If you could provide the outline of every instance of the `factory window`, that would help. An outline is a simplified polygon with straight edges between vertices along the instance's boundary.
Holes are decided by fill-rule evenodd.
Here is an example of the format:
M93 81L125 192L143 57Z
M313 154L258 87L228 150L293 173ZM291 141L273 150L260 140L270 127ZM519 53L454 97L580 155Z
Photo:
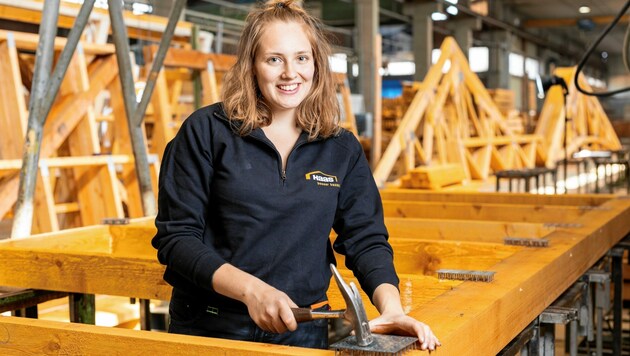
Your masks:
M415 72L415 63L410 61L406 61L402 62L391 62L387 64L387 68L385 72L386 75L395 76L404 76L413 75Z
M336 53L329 57L329 62L331 69L333 72L342 73L347 73L347 55L343 53Z
M488 47L470 47L468 54L468 58L471 70L478 73L481 72L487 72L489 68L489 51Z
M522 77L524 74L524 67L523 56L519 54L515 53L510 53L509 56L509 74L518 77Z

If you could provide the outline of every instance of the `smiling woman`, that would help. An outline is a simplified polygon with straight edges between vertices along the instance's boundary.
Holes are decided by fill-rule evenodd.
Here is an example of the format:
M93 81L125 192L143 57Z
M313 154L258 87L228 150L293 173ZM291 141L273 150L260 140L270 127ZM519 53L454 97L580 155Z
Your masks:
M264 31L255 57L254 72L259 90L272 111L274 121L278 120L280 116L291 117L295 116L295 111L310 92L315 69L312 57L313 57L309 39L301 28L301 24L293 22L278 22L271 23Z
M308 84L310 89L300 88L299 102L295 109L295 118L298 127L309 134L310 141L318 137L326 138L338 133L339 107L337 100L334 82L328 60L331 53L330 47L319 20L309 15L292 1L278 2L273 0L264 7L253 11L248 17L248 22L240 38L237 62L226 76L223 88L223 105L228 118L239 122L240 134L245 135L255 128L268 126L272 120L271 98L264 94L260 76L268 78L266 71L259 67L260 61L267 61L270 67L278 64L278 69L286 69L287 65L296 64L290 68L295 73L284 73L283 82L277 82L270 85L301 83L301 78L286 78L286 74L300 77L297 67L312 66L312 74ZM296 83L291 83L291 79L295 79ZM283 53L273 53L278 50ZM286 63L290 59L292 63Z
M325 319L297 324L292 308L329 309L326 293L331 277L330 264L336 262L333 250L344 256L345 265L353 272L381 315L370 322L371 330L418 336L424 349L434 349L440 344L428 326L404 314L397 287L399 282L393 263L393 253L383 219L382 203L362 148L355 136L338 125L339 109L328 59L330 51L320 22L309 15L292 0L273 0L249 14L239 45L236 63L224 79L223 102L198 110L189 117L165 150L159 181L157 232L151 243L157 248L159 261L167 265L164 279L174 287L169 310L171 318L169 332L326 349L328 328ZM338 233L334 243L329 238L331 228Z

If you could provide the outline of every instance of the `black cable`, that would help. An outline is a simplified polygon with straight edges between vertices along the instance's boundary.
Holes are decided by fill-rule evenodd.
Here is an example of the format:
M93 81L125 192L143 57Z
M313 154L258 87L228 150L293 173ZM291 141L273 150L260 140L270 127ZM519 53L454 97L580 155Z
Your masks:
M578 91L584 94L599 97L606 97L614 95L623 92L630 91L630 87L619 89L613 91L603 92L588 92L579 86L579 80L578 82L579 75L589 57L602 40L620 20L630 6L630 0L628 0L621 10L614 19L592 45L588 49L580 61L577 67L576 72L574 79L574 84ZM626 50L624 47L624 57Z
M626 29L625 36L624 34L624 39L622 51L622 57L624 65L627 71L630 72L630 62L628 54L628 50L630 47L630 23L629 23Z

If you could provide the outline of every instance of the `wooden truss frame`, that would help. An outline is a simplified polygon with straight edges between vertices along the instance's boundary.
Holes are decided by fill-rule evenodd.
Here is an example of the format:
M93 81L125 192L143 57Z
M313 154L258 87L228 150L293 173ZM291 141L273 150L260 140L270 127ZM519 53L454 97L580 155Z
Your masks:
M418 164L425 165L455 163L463 166L468 179L486 179L492 171L524 167L533 167L540 153L539 148L542 137L535 135L513 135L509 126L479 78L469 67L467 59L452 37L447 37L442 44L440 57L436 64L431 67L403 118L391 141L374 171L374 177L378 185L382 187L389 180L398 162L399 167L396 173L398 177L414 169Z
M558 86L552 86L546 95L542 110L536 126L535 134L544 137L542 163L549 167L556 166L557 162L564 158L565 150L563 146L565 131L567 135L567 143L566 152L569 157L581 149L600 150L621 150L621 144L607 115L596 97L584 95L575 89L574 80L576 67L560 67L553 74L564 79L568 86L568 94L566 100L566 109L562 89ZM589 91L593 90L582 75L579 75L580 86ZM565 130L565 113L568 107L568 125Z

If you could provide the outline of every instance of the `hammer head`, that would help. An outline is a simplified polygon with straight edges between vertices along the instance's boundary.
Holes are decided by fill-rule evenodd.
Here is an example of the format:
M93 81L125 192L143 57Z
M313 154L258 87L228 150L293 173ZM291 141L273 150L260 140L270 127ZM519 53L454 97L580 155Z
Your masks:
M365 309L363 305L361 297L357 288L352 281L349 286L345 282L334 265L330 264L331 269L335 280L340 290L346 304L346 311L345 316L352 324L356 337L357 345L362 346L366 346L373 342L373 338L370 329Z

